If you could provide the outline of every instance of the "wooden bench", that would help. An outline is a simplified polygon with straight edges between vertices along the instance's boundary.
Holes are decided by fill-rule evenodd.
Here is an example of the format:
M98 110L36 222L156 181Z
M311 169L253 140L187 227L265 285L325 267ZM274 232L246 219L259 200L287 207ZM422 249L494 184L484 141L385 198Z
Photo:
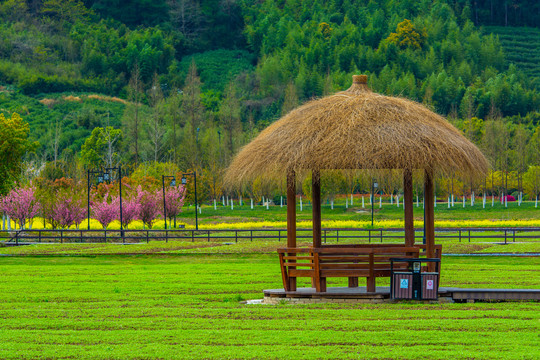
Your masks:
M317 292L326 292L326 279L330 277L348 277L348 287L358 287L358 277L365 277L367 281L367 292L375 292L377 277L390 277L390 258L418 258L424 245L407 246L400 244L360 244L358 245L332 245L319 248L283 248L278 250L283 283L286 291L295 291L295 281L289 281L299 277L309 277ZM407 264L394 264L394 271L407 271ZM440 258L441 245L436 247L436 256Z

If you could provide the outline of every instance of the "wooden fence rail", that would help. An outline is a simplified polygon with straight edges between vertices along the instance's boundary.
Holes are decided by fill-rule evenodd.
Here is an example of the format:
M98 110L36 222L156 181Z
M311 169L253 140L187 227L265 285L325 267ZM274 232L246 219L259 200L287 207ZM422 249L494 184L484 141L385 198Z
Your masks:
M127 230L83 230L61 229L56 230L46 229L26 229L9 232L4 237L6 245L21 245L45 243L116 243L129 244L153 241L162 241L166 242L178 240L189 241L227 241L231 242L260 240L260 239L281 241L286 239L287 229L230 229L208 230L179 229ZM497 242L540 241L540 227L528 227L526 228L436 228L436 242L441 243L454 240L461 242L481 241L486 242ZM364 243L379 242L401 242L404 237L402 228L382 228L368 229L346 228L322 228L322 243L335 243L355 241ZM312 239L312 229L297 229L297 239L308 241ZM415 231L415 238L417 243L423 243L423 229L418 227Z

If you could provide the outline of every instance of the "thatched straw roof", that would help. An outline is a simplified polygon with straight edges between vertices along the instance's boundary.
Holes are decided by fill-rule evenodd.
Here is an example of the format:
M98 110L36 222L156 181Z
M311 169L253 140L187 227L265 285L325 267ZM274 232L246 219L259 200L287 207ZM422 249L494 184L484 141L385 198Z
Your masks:
M284 177L288 168L298 171L308 169L426 169L446 173L459 172L473 176L483 175L488 169L488 162L478 148L468 140L453 126L441 116L429 110L420 104L406 99L380 95L368 90L366 75L353 76L353 84L349 89L327 97L311 101L292 111L268 127L237 154L227 171L225 181L229 184L251 180L259 176Z

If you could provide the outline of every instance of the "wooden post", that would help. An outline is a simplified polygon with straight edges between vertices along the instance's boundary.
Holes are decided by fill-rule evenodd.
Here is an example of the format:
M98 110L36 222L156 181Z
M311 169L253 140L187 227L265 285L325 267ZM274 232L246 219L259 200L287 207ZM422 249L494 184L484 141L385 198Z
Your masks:
M287 175L287 247L296 248L296 181L295 174L294 170L290 170Z
M434 236L435 238L434 229L434 196L433 177L431 171L427 170L425 172L425 220L426 254L427 258L433 258L435 254L434 251ZM429 271L434 271L434 263L428 263L428 267Z
M405 246L413 246L415 241L413 211L413 186L412 171L409 169L404 169L404 206L405 228ZM433 202L433 198L431 201Z
M321 197L320 174L320 170L312 170L312 211L313 233L313 248L321 248Z
M287 248L296 248L296 181L295 174L294 170L289 170L287 174ZM296 278L287 277L288 281L288 288L284 289L287 291L296 291ZM289 267L290 270L294 267Z

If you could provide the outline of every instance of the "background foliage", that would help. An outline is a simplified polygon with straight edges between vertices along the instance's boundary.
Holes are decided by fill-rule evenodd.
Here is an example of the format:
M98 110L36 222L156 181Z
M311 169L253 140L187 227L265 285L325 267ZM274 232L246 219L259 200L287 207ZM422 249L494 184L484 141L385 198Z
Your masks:
M30 126L28 142L39 141L39 146L28 152L18 173L1 192L5 193L16 178L28 180L38 175L53 180L66 176L78 180L84 177L84 168L98 165L106 160L122 163L129 174L144 162L174 163L175 169L165 166L162 173L198 169L201 175L201 193L211 199L222 196L221 174L235 152L271 122L308 99L348 88L352 74L369 74L369 86L377 92L414 99L444 115L485 151L495 170L482 186L498 193L526 190L531 196L538 193L540 98L538 91L540 70L540 4L531 0L499 1L440 0L436 1L292 0L255 2L243 0L133 0L120 2L109 0L10 0L0 3L0 109L7 119L17 112ZM353 180L328 184L328 194L365 190L368 182L358 176ZM262 182L242 190L244 194L272 197L281 192L283 185ZM440 187L452 193L455 180L461 191L471 192L483 184L470 184L456 179L441 179ZM105 134L110 126L119 134L112 147ZM388 192L398 191L394 185L387 185Z

